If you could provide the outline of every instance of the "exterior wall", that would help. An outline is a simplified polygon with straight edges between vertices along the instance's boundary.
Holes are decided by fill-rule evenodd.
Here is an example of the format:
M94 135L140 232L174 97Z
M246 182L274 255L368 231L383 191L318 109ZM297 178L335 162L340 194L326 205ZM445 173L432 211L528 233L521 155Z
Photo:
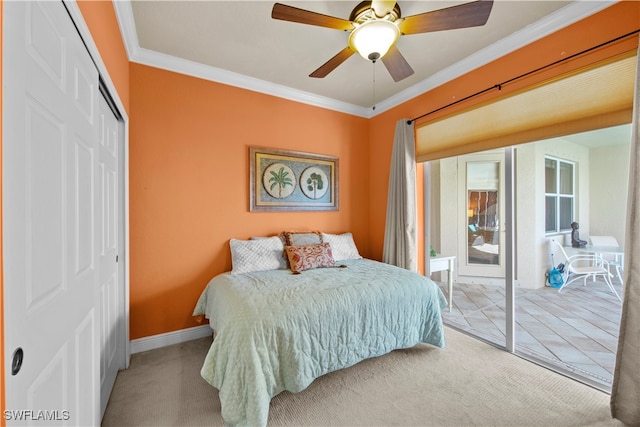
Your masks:
M457 255L460 229L458 221L459 217L456 213L463 207L459 206L460 198L458 195L458 161L457 157L453 157L431 162L439 164L439 175L437 180L440 182L439 192L440 196L440 200L434 200L434 205L439 206L438 213L440 220L439 227L432 230L432 235L437 235L440 240L441 253L449 255ZM459 272L457 267L454 276L454 281L458 281ZM464 182L462 188L464 192ZM466 235L466 228L464 232Z
M130 282L130 330L132 339L183 329L197 325L191 314L201 292L213 276L231 269L229 240L271 235L287 230L319 230L332 233L351 231L363 256L370 256L368 232L368 125L366 119L298 103L271 96L136 64L131 64L130 163ZM323 212L249 212L249 149L250 145L337 156L339 160L339 211Z
M589 235L605 236L610 235L615 237L619 244L624 245L625 238L626 210L629 182L629 152L630 146L627 140L619 144L590 150L591 179L590 186L590 209L591 213Z
M570 232L549 235L545 234L545 225L544 208L545 204L544 187L545 156L549 155L560 159L576 162L576 168L575 173L576 209L574 220L580 224L580 236L584 239L589 233L591 214L590 210L591 186L589 149L572 143L560 138L555 138L527 145L533 146L532 157L526 157L524 152L522 156L522 163L531 163L530 159L534 159L535 198L536 202L529 214L526 209L518 214L519 227L526 227L527 223L535 224L535 229L528 232L529 241L518 242L519 255L518 272L518 279L521 286L528 288L537 288L545 285L545 274L551 267L565 261L560 254L550 246L549 240L552 239L570 244ZM518 209L520 209L521 198L518 198ZM552 265L551 252L554 256ZM523 251L526 256L522 257Z
M539 209L545 204L544 191L544 154L539 154L539 146L535 143L518 146L515 152L516 180L516 253L515 282L517 287L534 288L544 286L544 271L540 272L540 266L547 251L546 244L540 245L540 230L544 238L545 219L544 210ZM542 163L539 162L542 156Z

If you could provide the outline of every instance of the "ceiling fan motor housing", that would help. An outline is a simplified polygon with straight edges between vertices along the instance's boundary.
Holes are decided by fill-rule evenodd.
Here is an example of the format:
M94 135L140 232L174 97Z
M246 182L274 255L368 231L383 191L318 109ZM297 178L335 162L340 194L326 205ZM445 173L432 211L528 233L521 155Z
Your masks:
M365 1L356 6L352 12L350 18L355 27L349 35L348 44L353 50L357 52L364 58L375 62L386 54L390 47L396 43L400 36L400 31L396 22L400 16L400 9L396 2L393 10L382 17L377 17L371 6L371 1Z

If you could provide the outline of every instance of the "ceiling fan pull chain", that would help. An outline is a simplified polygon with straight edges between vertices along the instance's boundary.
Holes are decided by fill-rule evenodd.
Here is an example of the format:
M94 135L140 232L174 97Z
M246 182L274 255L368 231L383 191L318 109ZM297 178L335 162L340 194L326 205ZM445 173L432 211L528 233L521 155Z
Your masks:
M375 65L376 61L374 60L372 60L373 68L373 103L372 110L375 110L376 108L376 87L375 82L376 84Z

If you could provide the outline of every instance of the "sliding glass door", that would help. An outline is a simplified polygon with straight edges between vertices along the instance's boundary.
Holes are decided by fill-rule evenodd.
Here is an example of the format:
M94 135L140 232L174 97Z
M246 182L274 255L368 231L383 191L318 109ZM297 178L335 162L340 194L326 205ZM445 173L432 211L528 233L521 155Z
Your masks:
M578 223L579 238L590 244L590 236L611 236L623 245L628 175L629 126L621 126L597 131L523 144L514 147L431 161L426 188L430 199L428 216L432 246L440 255L456 255L452 308L443 315L446 324L599 388L609 391L611 383L621 303L605 283L591 278L571 284L560 292L549 285L548 275L551 269L568 263L550 242L554 240L565 246L571 246L572 223ZM622 286L614 268L610 280L618 294L622 295ZM446 276L435 272L431 277L442 284L443 291L447 293Z

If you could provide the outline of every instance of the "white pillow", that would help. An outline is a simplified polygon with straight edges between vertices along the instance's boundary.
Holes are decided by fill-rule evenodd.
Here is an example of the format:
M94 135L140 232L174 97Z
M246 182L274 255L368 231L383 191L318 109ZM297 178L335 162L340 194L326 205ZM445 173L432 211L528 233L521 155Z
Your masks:
M286 261L283 256L284 247L279 237L272 237L268 238L251 240L244 240L230 239L230 245L232 260L232 269L231 274L239 274L251 272L281 269L286 269Z
M334 260L338 261L354 259L362 259L353 239L352 233L339 234L341 235L322 233L323 241L330 244Z

